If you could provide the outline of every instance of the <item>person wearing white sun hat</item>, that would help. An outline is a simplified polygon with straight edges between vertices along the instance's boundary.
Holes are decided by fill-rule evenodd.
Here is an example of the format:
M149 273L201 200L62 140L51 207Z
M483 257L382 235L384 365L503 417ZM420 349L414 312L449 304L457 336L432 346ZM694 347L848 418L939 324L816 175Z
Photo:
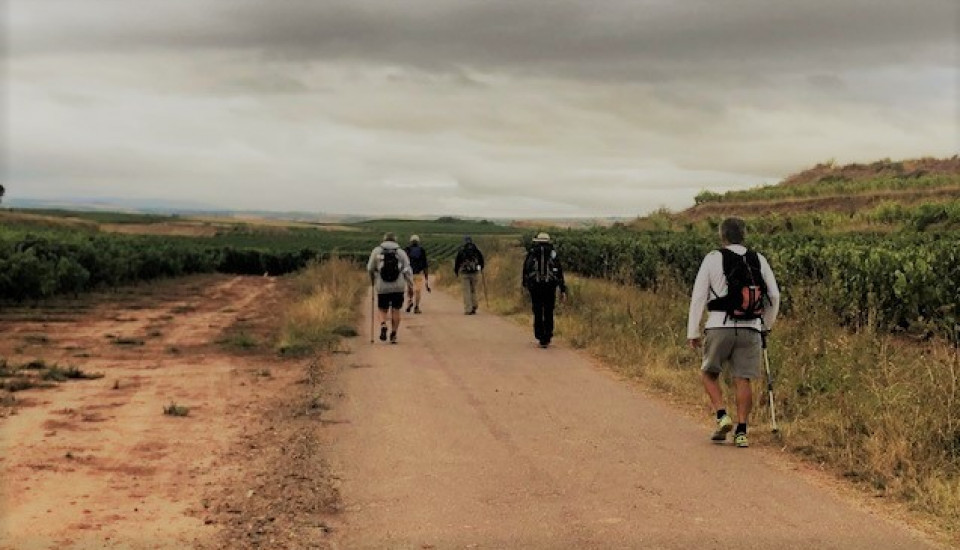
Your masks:
M566 299L567 289L561 264L557 252L554 248L548 233L541 232L532 240L533 244L527 254L523 264L522 285L530 292L534 317L534 335L542 348L548 347L552 340L554 328L554 311L556 303L557 289L559 289L561 301Z

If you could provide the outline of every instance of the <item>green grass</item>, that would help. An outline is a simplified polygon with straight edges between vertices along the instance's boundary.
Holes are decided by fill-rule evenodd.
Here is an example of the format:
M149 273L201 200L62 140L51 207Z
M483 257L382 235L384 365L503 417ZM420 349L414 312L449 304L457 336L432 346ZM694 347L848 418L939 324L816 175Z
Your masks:
M185 417L189 415L190 411L189 407L184 406L176 404L175 402L171 402L170 405L163 407L163 414L165 415L177 417Z

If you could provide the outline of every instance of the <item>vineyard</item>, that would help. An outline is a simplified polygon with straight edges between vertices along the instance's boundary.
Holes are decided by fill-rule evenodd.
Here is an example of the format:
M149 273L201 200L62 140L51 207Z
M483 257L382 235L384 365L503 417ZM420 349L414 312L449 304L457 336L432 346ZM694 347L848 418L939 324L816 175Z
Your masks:
M843 324L928 335L933 332L953 338L958 319L957 305L960 300L960 238L955 234L906 233L886 234L814 234L784 233L771 235L757 234L749 237L749 244L767 257L782 284L784 311L790 311L792 294L797 291L811 292L830 307ZM591 231L558 233L558 246L569 269L584 275L633 284L645 289L655 289L668 279L691 285L704 255L718 246L716 237L690 232L638 232L600 229Z
M0 299L15 300L40 299L60 294L75 294L98 288L107 288L160 278L211 272L253 275L281 275L300 270L313 260L334 255L359 262L365 262L371 249L379 243L385 228L400 224L411 235L415 230L421 235L431 261L435 266L453 258L467 230L477 235L505 233L506 227L469 222L392 222L387 220L357 225L341 232L314 228L233 224L219 230L214 236L186 237L147 235L121 235L98 231L95 226L58 226L47 223L8 223L0 228ZM132 223L142 223L148 218L157 223L166 222L169 218L119 214L97 213L91 218L104 223L116 223L122 219ZM403 234L397 236L404 245L409 235ZM64 216L75 213L50 211Z

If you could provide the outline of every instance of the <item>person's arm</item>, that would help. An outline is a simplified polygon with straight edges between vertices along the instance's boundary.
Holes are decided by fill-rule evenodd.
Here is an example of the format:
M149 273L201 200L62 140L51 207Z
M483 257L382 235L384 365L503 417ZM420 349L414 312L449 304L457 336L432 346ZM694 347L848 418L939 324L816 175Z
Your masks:
M767 288L766 294L769 301L765 306L762 319L764 330L771 330L777 318L779 310L781 296L777 281L766 259L761 254L760 258L761 268L761 275Z
M463 259L463 249L460 249L457 254L455 259L454 270L455 276L459 277L459 272Z
M567 293L567 288L563 271L562 264L558 258L555 259L557 270L557 274L561 296L565 296Z
M704 310L708 302L710 289L709 270L708 265L710 261L710 254L703 261L698 272L692 292L688 318L687 337L692 347L699 347L701 334L700 326L702 319Z
M414 283L413 279L412 268L409 257L405 251L399 249L398 254L400 258L401 266L401 273L407 284L408 290L411 294L413 291Z
M485 267L484 258L482 252L477 247L476 251L478 258L478 265L482 271Z
M372 251L368 261L367 268L371 281L372 285L375 281L379 255L380 253L380 247L378 246Z

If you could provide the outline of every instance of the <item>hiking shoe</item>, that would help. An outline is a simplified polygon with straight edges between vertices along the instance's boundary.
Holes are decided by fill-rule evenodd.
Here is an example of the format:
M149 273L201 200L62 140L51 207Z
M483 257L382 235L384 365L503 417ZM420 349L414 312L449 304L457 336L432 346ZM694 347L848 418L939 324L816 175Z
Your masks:
M418 306L416 307L413 310L415 314L421 314L421 310Z
M735 446L739 448L745 448L749 447L748 437L746 433L736 433L734 440Z
M411 302L406 308L406 313L410 313L412 308L414 307L414 304Z
M391 331L390 334L390 343L393 344L397 344L397 335L396 331Z
M727 435L733 428L733 423L731 418L727 413L724 416L717 420L717 429L712 436L710 440L720 442L725 441Z
M470 313L471 314L476 314L477 310L477 307L473 307Z
M549 346L550 342L549 341L541 340L539 343L540 348L544 348L545 349Z
M387 340L387 329L386 325L381 325L379 338L382 342Z

